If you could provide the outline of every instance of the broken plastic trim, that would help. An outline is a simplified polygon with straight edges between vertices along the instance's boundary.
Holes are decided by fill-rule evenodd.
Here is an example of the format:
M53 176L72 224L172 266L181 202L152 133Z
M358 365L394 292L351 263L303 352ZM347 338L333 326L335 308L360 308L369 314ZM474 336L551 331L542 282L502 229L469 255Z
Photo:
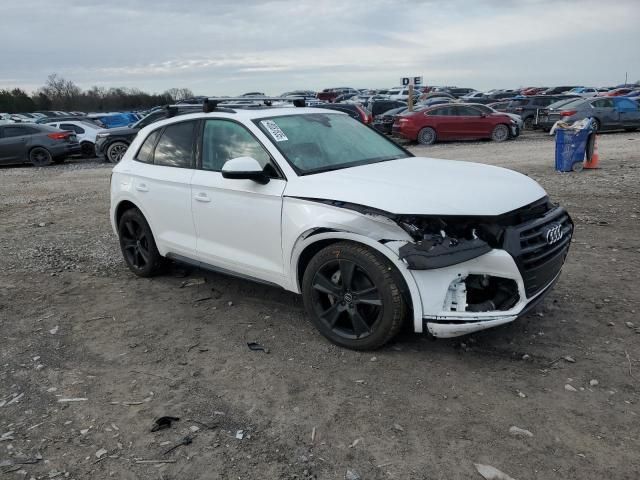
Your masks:
M446 236L441 238L434 234L431 239L403 245L399 250L399 255L401 259L407 263L409 269L420 270L436 269L462 263L485 254L493 249L483 240L477 238L469 240L465 239L457 239Z

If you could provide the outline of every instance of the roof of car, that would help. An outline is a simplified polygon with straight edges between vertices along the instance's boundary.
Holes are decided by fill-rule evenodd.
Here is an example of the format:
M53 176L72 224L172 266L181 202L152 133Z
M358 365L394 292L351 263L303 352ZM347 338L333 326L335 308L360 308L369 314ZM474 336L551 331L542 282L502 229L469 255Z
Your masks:
M247 109L235 108L232 110L228 108L213 111L208 113L202 112L196 112L172 117L155 122L146 127L156 127L170 124L179 121L206 118L223 118L248 122L254 120L281 116L300 115L314 113L345 115L347 114L335 110L328 112L324 109L309 107L271 107L269 108L257 108Z

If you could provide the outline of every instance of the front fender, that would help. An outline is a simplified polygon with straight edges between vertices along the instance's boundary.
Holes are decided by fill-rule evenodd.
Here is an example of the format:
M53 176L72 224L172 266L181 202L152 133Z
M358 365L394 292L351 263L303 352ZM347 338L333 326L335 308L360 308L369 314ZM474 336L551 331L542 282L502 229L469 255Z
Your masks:
M300 236L295 243L291 253L289 277L292 281L290 289L300 294L300 279L298 277L298 263L302 252L308 247L314 243L325 240L347 240L365 245L377 251L386 257L397 269L402 276L407 286L411 299L413 310L414 331L420 333L423 331L422 312L422 302L418 288L414 278L409 271L405 263L400 260L397 253L389 248L385 244L362 235L345 231L327 231L320 233L313 234L313 229Z

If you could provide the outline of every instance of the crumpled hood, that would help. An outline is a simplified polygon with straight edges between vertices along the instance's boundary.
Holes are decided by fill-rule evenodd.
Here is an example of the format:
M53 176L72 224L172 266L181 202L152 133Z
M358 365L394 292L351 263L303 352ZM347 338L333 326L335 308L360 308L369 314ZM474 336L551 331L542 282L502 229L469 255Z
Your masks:
M487 216L499 215L532 203L546 195L545 191L538 183L526 176L507 169L476 163L419 157L409 158L384 162L298 177L288 181L284 196L342 201L367 206L396 214Z

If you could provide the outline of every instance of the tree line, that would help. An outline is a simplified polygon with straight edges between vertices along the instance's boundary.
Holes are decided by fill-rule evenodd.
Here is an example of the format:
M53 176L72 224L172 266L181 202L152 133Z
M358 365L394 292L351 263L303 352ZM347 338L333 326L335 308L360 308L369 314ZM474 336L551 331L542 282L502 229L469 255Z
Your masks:
M92 112L100 112L138 110L146 109L159 105L170 104L193 96L192 90L184 88L171 88L160 94L151 94L135 88L107 88L94 86L86 90L81 89L75 83L56 74L51 74L43 87L30 94L19 88L0 90L0 113L16 113L52 110Z

